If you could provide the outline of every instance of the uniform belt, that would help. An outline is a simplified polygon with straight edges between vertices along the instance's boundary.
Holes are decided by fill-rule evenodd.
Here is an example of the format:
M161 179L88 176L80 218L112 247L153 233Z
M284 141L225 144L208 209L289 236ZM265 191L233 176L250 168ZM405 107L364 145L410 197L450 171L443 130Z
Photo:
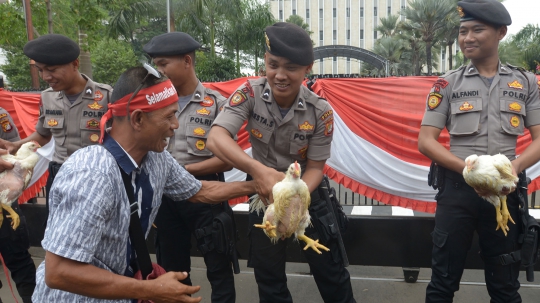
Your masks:
M453 181L458 182L465 182L465 181L462 174L452 171L448 169L445 169L445 178L450 179Z

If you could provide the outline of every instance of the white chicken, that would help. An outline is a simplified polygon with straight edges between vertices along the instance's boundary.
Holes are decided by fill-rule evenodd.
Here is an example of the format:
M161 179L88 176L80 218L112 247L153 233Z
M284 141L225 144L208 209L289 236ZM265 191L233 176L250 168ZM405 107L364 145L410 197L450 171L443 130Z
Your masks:
M314 240L304 235L305 229L310 225L310 217L308 209L311 201L310 193L307 185L301 178L301 169L297 162L289 166L285 177L282 181L275 184L272 191L274 202L266 208L262 201L256 195L251 198L255 201L251 203L250 211L260 211L266 209L263 219L263 224L255 224L254 226L263 229L265 233L274 243L281 239L288 238L294 234L300 240L306 242L305 250L310 247L318 253L322 253L319 249L330 251L325 245L319 244L319 240Z
M2 159L13 164L14 168L0 173L0 201L1 207L9 213L12 221L11 225L14 230L19 226L20 222L19 216L11 207L12 203L19 198L31 179L34 167L39 160L39 156L35 151L41 146L34 142L27 142L21 146L16 155L2 155ZM3 213L0 209L0 226L4 220Z
M512 165L510 161L505 155L499 154L491 156L489 155L483 155L479 156L474 154L465 159L466 166L463 171L463 175L466 183L482 194L483 198L495 206L497 225L496 230L501 229L506 236L509 229L508 224L508 220L515 224L508 210L506 200L508 198L500 193L505 189L515 189L518 178L512 174Z

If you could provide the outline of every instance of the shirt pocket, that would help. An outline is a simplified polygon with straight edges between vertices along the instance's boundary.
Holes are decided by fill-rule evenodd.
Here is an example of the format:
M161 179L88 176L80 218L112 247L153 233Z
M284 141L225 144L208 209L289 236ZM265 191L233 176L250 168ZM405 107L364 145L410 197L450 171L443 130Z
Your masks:
M269 149L269 144L268 144L273 133L273 129L268 129L264 126L250 120L247 124L245 129L249 134L250 142L252 146L253 151L254 151L253 155L257 154L262 157L267 157Z
M100 123L101 123L99 118L83 118L80 122L81 143L81 147L85 147L91 145L98 144L100 137Z
M290 146L290 155L293 160L298 161L302 161L300 162L306 161L308 148L309 147L308 142L309 141L303 142L304 143L300 142L291 141Z
M480 125L480 117L482 109L482 98L473 99L454 101L450 102L451 118L451 123L447 127L450 134L454 136L468 136L478 134Z
M187 149L188 153L197 156L213 156L212 152L207 149L206 144L208 134L210 130L211 126L198 124L189 124L189 122L186 126L186 137Z
M502 132L511 135L522 135L524 132L524 119L526 115L526 110L525 103L517 100L501 99L500 102L501 119L501 124Z

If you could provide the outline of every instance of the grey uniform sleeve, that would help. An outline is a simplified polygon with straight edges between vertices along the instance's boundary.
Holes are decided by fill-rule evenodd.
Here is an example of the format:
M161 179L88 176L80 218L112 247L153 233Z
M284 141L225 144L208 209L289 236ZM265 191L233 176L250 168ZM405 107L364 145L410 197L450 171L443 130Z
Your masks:
M432 126L440 129L444 129L448 118L450 106L449 101L450 93L450 89L446 80L441 77L435 84L428 95L426 101L426 110L423 118L421 124L423 126Z
M329 158L331 154L331 145L333 136L334 128L334 123L333 110L331 106L325 100L326 104L321 115L317 117L315 129L313 136L309 141L309 145L307 153L307 158L311 160L317 161L321 161L325 160Z
M526 102L526 108L525 125L528 129L528 127L540 124L540 99L539 95L540 87L540 80L537 79L535 75L531 73L532 74L527 74L528 82L532 84L529 87L529 93L528 98Z
M16 127L12 118L6 109L0 108L0 139L3 139L8 141L13 142L21 140L17 127Z
M242 91L246 87L246 83L238 88L227 100L223 108L223 109L214 121L213 125L217 125L226 129L234 138L243 124L248 118L254 107L254 98L250 96Z
M39 106L39 110L40 114L38 118L38 120L35 127L35 131L41 135L45 137L47 137L51 135L52 134L50 129L44 127L45 117L45 113L43 109L43 103L42 105L43 100L43 96L41 96L40 99Z

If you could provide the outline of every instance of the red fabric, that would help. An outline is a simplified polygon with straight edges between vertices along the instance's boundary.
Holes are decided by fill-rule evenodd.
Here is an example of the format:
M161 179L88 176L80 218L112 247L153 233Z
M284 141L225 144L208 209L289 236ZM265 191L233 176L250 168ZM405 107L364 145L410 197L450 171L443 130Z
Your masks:
M165 269L164 269L159 265L155 263L152 263L153 270L152 271L144 280L153 280L166 273ZM135 273L134 278L138 280L142 280L142 274L140 270ZM153 303L153 301L149 300L143 300L139 299L137 303Z
M17 93L6 91L0 88L0 106L8 111L12 117L21 137L24 138L33 133L39 116L39 107L40 93ZM18 200L20 204L24 203L37 195L45 185L49 173L45 173L38 181L24 191Z

